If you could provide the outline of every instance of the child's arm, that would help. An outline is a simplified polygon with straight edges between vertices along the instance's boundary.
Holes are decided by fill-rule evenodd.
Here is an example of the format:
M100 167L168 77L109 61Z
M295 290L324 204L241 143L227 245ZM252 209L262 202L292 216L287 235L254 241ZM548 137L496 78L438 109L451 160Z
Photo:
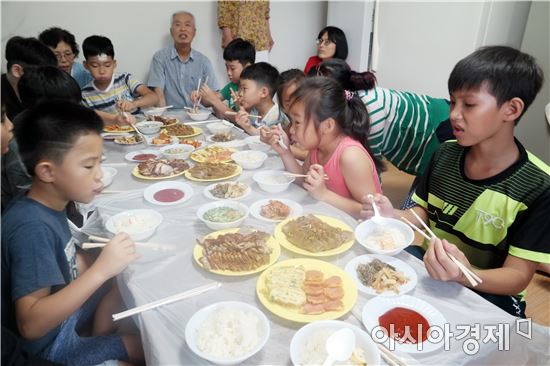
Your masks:
M163 88L159 87L154 87L154 91L158 98L158 105L159 107L163 107L166 106L166 102L163 90Z
M103 121L105 125L114 124L124 125L129 124L131 125L136 123L136 120L134 116L128 113L124 114L121 113L113 114L97 110L96 109L96 113L100 116Z
M241 108L235 117L237 125L241 127L244 131L250 135L258 135L260 134L259 130L250 123L249 114L244 108Z
M18 329L23 337L29 339L36 339L41 337L64 321L72 314L107 280L121 272L132 262L140 256L136 252L134 243L127 234L117 234L104 248L96 261L89 270L62 289L52 294L50 288L43 288L21 297L15 303Z
M423 222L427 223L428 219L428 215L425 209L420 206L416 206L408 210L402 210L393 208L393 206L389 198L381 194L374 194L372 199L367 195L363 196L360 201L362 204L362 209L359 215L361 219L370 219L374 214L372 206L372 200L376 203L379 208L381 216L399 219L403 217L419 227L423 226L421 224L410 210L413 210L421 218Z
M204 106L209 106L213 108L216 116L223 119L227 119L226 112L231 112L232 110L224 103L224 99L221 93L213 90L208 87L208 85L203 85L200 90L201 102Z
M133 101L125 100L121 101L117 103L117 107L122 111L126 112L130 112L143 107L148 107L156 105L158 103L159 99L156 93L150 90L149 88L142 84L137 87L136 91L141 97Z

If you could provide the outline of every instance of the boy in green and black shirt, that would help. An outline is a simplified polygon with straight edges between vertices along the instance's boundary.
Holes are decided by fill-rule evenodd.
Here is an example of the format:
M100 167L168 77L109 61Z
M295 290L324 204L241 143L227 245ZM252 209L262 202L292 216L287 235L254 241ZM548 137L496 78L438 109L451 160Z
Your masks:
M201 104L207 107L212 107L217 117L224 119L231 119L234 123L234 116L228 116L225 112L238 111L238 105L234 102L238 94L238 87L242 70L248 66L254 64L256 52L254 46L249 42L239 38L235 38L225 48L223 53L229 82L226 86L217 92L212 90L205 83L201 88L199 93L194 93L191 97L193 103L197 97L201 96Z
M430 277L441 280L458 282L466 286L471 286L448 254L452 254L481 278L483 282L475 287L476 292L515 316L525 317L525 304L522 293L529 283L538 263L550 263L550 167L528 152L514 136L514 126L534 99L543 84L542 72L532 57L509 47L495 46L480 49L459 62L452 71L448 84L451 97L451 110L450 117L456 141L445 142L436 153L421 179L413 199L418 205L413 208L439 238L424 243L424 262ZM378 196L374 198L386 216L404 217L417 222L410 212L394 210L386 197ZM371 201L365 198L364 217L372 217Z

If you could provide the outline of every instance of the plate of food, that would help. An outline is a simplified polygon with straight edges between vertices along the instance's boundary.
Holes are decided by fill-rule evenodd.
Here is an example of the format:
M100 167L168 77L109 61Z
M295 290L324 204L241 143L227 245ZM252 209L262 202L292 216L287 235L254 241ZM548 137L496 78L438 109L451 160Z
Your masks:
M308 323L319 320L330 320L339 318L351 310L357 301L357 289L354 282L345 271L334 265L320 260L308 258L297 258L278 262L263 272L257 280L256 293L260 301L268 310L284 319L302 323Z
M141 144L143 141L141 136L139 135L130 135L128 136L123 136L117 137L113 140L115 144L126 145L132 145Z
M167 135L165 131L163 129L158 136L154 137L150 140L150 144L153 146L157 147L161 147L166 146L172 144L177 144L180 140L176 137L171 136Z
M292 252L303 255L318 257L322 257L335 255L343 253L353 246L355 238L352 229L345 223L335 218L327 216L310 214L298 217L288 218L277 225L275 229L274 235L283 247Z
M204 143L203 141L195 139L190 139L180 138L178 139L180 144L185 144L193 146L196 149L200 149L202 146L203 148Z
M252 216L263 221L274 222L280 222L292 216L300 216L302 213L302 206L297 202L287 199L264 199L254 202L250 207L250 212Z
M173 181L169 181L165 182L161 182L150 185L144 191L144 196L145 200L153 204L163 206L181 204L189 200L193 194L193 189L188 183Z
M299 329L294 335L290 344L290 354L291 360L294 365L322 365L328 356L325 345L328 338L337 331L346 328L351 329L355 335L356 342L356 346L348 360L342 361L347 365L380 365L380 354L377 345L368 334L361 328L346 322L337 320L324 320L308 324Z
M159 151L155 150L147 149L145 150L138 150L130 152L125 155L125 160L132 162L143 162L152 159L156 159L160 158L162 154Z
M247 184L240 182L226 182L224 183L215 183L210 185L205 188L203 192L206 197L210 199L217 200L239 200L244 198L248 196L251 192L251 188Z
M375 338L380 341L385 338L384 345L388 348L409 353L425 353L434 351L440 348L445 342L441 341L437 342L430 341L428 337L432 326L438 327L441 331L448 322L439 310L421 299L407 295L399 296L380 296L370 299L362 309L362 321L368 332Z
M135 131L134 130L133 126L127 125L112 124L104 126L104 127L103 131L107 133L114 134L124 134Z
M218 231L208 234L201 240L197 240L193 253L193 257L199 266L213 273L228 276L240 276L252 274L260 272L266 269L277 261L281 253L280 247L277 241L269 234L256 230L233 228Z
M179 159L167 160L169 159L158 159L154 160L149 160L138 164L132 171L132 175L138 178L148 180L156 180L172 178L183 174L189 167L188 163L183 160Z
M188 138L200 135L203 131L201 128L189 126L182 123L178 123L165 127L164 131L165 131L167 135L176 137L181 138Z
M239 165L230 163L198 163L193 167L189 169L185 172L185 177L190 180L200 182L210 182L223 180L233 178L237 176L242 173L242 169Z
M146 120L151 121L155 121L162 122L164 126L164 127L173 125L179 123L180 121L178 118L165 116L156 116L151 115L147 116Z
M224 163L231 162L232 160L231 156L236 150L219 146L211 146L195 151L190 155L191 159L197 162L202 163Z
M405 294L413 289L417 283L417 275L413 268L404 262L391 256L370 254L356 257L346 264L345 270L355 281L359 291L374 296L380 295L385 296L392 296Z
M206 140L214 145L222 147L239 149L247 145L246 141L242 139L236 139L235 135L230 132L227 133L207 136Z

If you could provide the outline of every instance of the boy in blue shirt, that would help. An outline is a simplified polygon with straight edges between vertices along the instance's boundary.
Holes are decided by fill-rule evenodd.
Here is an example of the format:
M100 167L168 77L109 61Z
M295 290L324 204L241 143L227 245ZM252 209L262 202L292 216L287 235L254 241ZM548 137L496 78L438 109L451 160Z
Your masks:
M191 98L193 103L200 95L202 104L207 107L212 107L216 115L220 118L233 120L235 119L225 113L238 110L238 106L235 102L234 96L237 96L240 78L243 69L254 64L256 52L254 47L251 43L240 38L231 41L224 50L223 54L229 83L218 92L211 89L208 85L204 84L201 88L199 93L193 92Z
M481 278L482 283L472 288L480 295L514 316L525 317L524 291L533 276L538 263L550 263L550 168L535 156L528 152L514 136L514 127L536 96L542 85L543 75L534 58L510 47L493 46L479 49L459 62L449 76L448 86L451 97L450 117L456 141L449 141L441 145L421 179L413 199L417 205L412 209L430 226L436 237L425 243L423 258L427 271L432 278L445 281L453 281L472 287L456 264L448 254L452 255ZM391 203L385 196L377 195L375 200L384 216L399 218L403 216L420 226L409 211L393 210ZM363 217L372 218L371 199L365 198ZM411 252L419 247L409 247Z
M100 163L102 151L102 121L93 111L83 106L64 101L50 101L38 105L22 113L15 129L21 158L33 180L30 190L16 198L2 216L1 250L2 272L2 325L24 338L24 349L48 360L65 364L95 364L114 359L141 362L143 358L139 336L104 335L114 330L109 311L115 307L116 289L109 290L109 280L138 258L133 241L125 234L116 235L101 252L97 259L87 270L79 274L79 257L75 254L76 248L70 234L65 208L69 201L89 203L102 188ZM84 324L93 320L92 337L82 337L76 333ZM95 312L99 306L106 311Z
M82 98L85 105L96 110L106 124L120 124L135 123L135 118L125 112L138 113L140 108L153 106L158 103L158 96L145 85L128 73L114 74L117 64L114 58L114 48L110 40L106 37L94 35L85 39L82 46L85 59L84 66L91 74L93 79L89 84L82 88Z

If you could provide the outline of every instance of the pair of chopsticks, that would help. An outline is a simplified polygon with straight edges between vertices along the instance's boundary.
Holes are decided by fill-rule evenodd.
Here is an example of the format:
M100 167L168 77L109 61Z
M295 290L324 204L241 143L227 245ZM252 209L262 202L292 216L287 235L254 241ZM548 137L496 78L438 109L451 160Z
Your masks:
M214 282L209 284L168 297L143 305L118 313L112 315L113 321L117 321L158 307L182 300L195 296L199 295L208 291L216 289L220 287L222 283Z
M82 249L100 248L105 246L111 239L90 235L88 239L94 241L98 243L92 243L88 242L82 244ZM175 246L171 245L160 244L150 243L139 242L135 242L135 245L141 247L153 250L162 251L175 251Z
M459 268L463 273L471 285L475 287L481 283L482 283L482 279L477 275L465 266L455 257L451 254L447 253L450 258ZM400 218L408 224L420 234L428 240L431 240L431 238L435 238L436 236L426 223L421 219L415 211L411 209L410 210L431 236L429 236L416 226L404 217Z
M195 112L200 104L202 96L199 95L199 97L195 101L193 104L193 112ZM200 90L202 78L199 78L199 80L196 92L197 92L198 95L200 93ZM205 79L204 85L207 85L209 76L207 75Z
M389 366L407 366L407 363L402 359L395 355L388 349L382 344L377 344L381 356L384 360Z
M290 177L304 178L309 176L310 175L304 174L299 174L288 172L283 172L283 175ZM329 180L329 178L327 174L325 174L323 178L325 179L323 180Z
M235 116L237 115L237 112L233 111L227 111L223 113L226 115ZM256 118L260 119L263 117L259 115L253 115L249 114L248 117L251 118Z

